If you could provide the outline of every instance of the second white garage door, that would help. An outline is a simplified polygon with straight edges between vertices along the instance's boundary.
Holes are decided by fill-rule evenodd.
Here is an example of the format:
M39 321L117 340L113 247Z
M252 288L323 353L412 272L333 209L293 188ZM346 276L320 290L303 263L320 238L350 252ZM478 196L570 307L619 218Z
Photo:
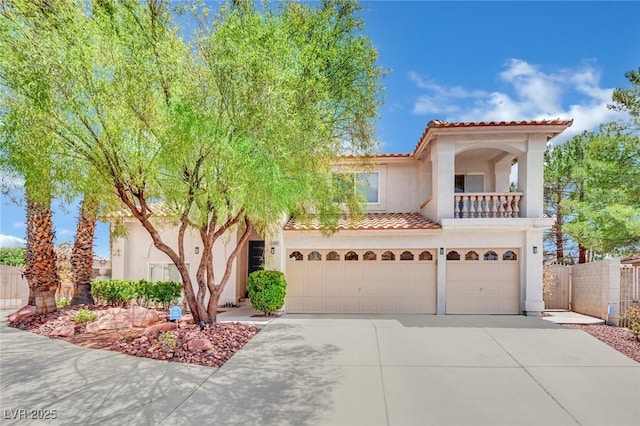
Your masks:
M488 249L452 249L447 252L446 279L446 314L519 314L519 266L517 249Z
M288 313L413 313L434 314L436 310L436 277L435 250L396 250L377 249L365 250L294 250L287 250L288 258L286 272L287 286L286 309Z

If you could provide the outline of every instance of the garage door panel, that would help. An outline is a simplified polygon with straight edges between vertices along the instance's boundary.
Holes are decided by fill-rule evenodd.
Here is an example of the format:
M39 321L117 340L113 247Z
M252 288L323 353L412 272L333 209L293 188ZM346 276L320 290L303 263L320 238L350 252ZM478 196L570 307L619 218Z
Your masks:
M288 296L287 299L287 311L293 313L300 313L305 312L304 307L303 298L301 297Z
M323 313L323 302L322 298L318 297L304 297L304 312L309 313Z
M378 262L368 261L367 262L363 262L360 274L361 279L365 281L377 281L379 278L379 271Z
M304 296L311 296L315 297L324 295L323 294L323 285L322 281L318 281L314 280L315 281L305 281L304 286Z
M323 312L328 313L339 313L343 312L342 301L342 297L324 297L324 303Z
M378 299L379 307L379 312L384 313L392 313L399 312L398 309L398 304L396 299L391 297L389 298L382 298Z
M339 280L328 280L324 282L324 295L328 297L334 297L341 296L342 294L342 286Z
M425 283L423 282L415 282L416 291L416 295L421 296L427 296L436 294L436 285L435 281L429 281ZM435 307L435 298L431 298L427 297L428 300L432 300Z
M343 275L342 279L345 281L360 280L362 279L362 273L360 263L353 261L351 262L346 262L343 266Z
M344 256L349 250L319 250L323 259L319 261L309 261L307 254L313 249L297 250L304 254L303 260L287 262L287 279L289 286L287 293L287 312L318 312L373 313L377 312L400 313L435 313L436 297L436 262L416 260L420 251L412 250L416 259L401 261L399 257L403 250L393 250L396 260L382 261L382 254L387 250L380 249L372 250L375 254L375 260L364 261L363 256L366 250L354 250L358 256L358 261L345 261ZM334 261L327 260L327 254L331 251L336 251L341 258ZM296 250L291 249L288 254Z
M360 305L359 312L364 313L374 313L379 312L378 301L378 297L360 297L359 299Z
M331 281L340 282L342 279L343 272L341 263L337 261L327 261L321 263L324 268L324 276L327 281Z
M436 299L431 299L419 298L417 299L407 301L413 304L413 312L431 312L436 313Z
M359 306L359 298L355 297L344 297L342 301L342 304L343 308L342 312L349 313L355 313L359 312L360 307Z
M352 296L350 297L356 296L356 297L360 295L360 282L358 281L342 281L341 286L342 284L342 294L346 296Z
M379 294L378 282L372 281L367 282L363 281L360 284L360 295L363 296L378 296Z
M519 310L519 262L502 260L502 253L507 250L513 250L517 253L516 249L483 248L455 250L462 254L472 250L480 254L480 259L476 261L447 261L446 306L446 313L455 314L517 314ZM499 254L499 260L484 260L484 253L491 250Z

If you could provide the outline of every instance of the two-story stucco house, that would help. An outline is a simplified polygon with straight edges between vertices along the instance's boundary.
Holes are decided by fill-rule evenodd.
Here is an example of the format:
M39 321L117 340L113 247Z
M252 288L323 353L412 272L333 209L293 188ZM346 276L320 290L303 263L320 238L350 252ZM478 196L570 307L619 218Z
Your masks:
M317 223L288 220L276 237L266 241L255 233L243 248L220 302L235 302L246 294L247 274L263 267L281 270L286 274L288 286L285 310L290 313L536 314L545 309L542 297L542 231L553 223L543 215L543 155L549 140L571 125L571 120L455 123L430 121L412 154L381 154L376 157L373 168L358 170L359 159L346 157L335 167L338 173L355 173L355 182L362 182L367 202L365 216L358 221L342 220L337 233L329 237L322 236ZM114 242L112 260L114 278L177 279L177 274L164 254L155 249L142 227L132 220L127 223L128 237ZM223 256L231 251L238 237L233 235L214 247L214 256ZM198 259L198 240L194 238L187 247L194 275ZM512 166L517 163L517 192L510 191ZM168 236L176 230L167 229Z

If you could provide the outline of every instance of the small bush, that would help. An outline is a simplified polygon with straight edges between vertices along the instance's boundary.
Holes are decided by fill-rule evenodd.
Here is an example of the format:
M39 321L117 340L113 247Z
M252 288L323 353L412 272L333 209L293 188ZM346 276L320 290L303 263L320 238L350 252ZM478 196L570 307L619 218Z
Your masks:
M640 309L635 306L629 306L621 316L621 320L626 324L629 331L634 335L635 335L636 339L640 341Z
M250 274L248 280L248 292L252 307L257 310L263 312L267 315L283 307L286 293L286 282L283 273L278 271L268 271L256 271Z
M174 350L177 344L177 340L175 336L173 336L173 334L169 332L165 332L160 335L161 348L166 352L170 352Z
M73 320L77 323L84 323L91 322L97 319L98 315L98 314L94 312L87 309L80 309L76 314Z
M58 300L56 300L56 307L59 308L66 307L70 306L71 302L71 300L69 299L62 298Z
M109 305L119 306L130 304L132 300L136 301L138 305L150 307L151 302L166 308L171 302L176 301L181 296L182 284L177 282L168 281L164 282L149 282L145 280L132 281L128 280L97 280L92 282L92 293L98 300L106 302Z

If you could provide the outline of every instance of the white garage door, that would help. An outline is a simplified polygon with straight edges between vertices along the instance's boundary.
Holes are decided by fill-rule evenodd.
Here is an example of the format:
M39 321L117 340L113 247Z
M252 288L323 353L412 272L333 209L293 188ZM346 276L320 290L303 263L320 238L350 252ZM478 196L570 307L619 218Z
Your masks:
M436 310L436 277L435 250L396 250L377 249L365 250L339 250L287 250L288 258L286 272L287 286L286 309L288 313L415 313L434 314Z
M519 265L517 249L450 249L447 253L446 274L447 278L446 291L446 314L519 314Z

